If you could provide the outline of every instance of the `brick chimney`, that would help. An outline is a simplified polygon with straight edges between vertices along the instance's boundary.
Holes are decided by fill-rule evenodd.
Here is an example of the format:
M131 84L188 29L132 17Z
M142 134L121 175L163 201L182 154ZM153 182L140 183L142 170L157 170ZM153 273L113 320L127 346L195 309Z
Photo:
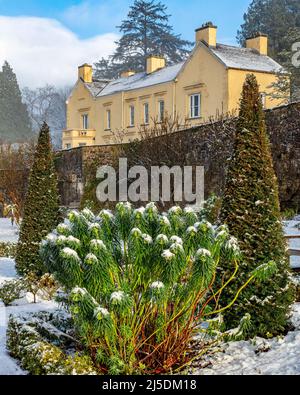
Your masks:
M217 26L215 26L212 22L208 22L204 24L198 29L196 29L196 43L203 42L207 45L212 47L216 47L217 41Z
M147 71L146 69L147 74L150 74L158 70L166 67L166 61L164 57L156 55L150 55L147 59Z
M93 71L92 66L86 63L81 66L79 66L78 71L78 78L82 80L83 82L88 83L92 83L93 81Z
M268 36L259 32L250 37L246 40L246 48L250 48L256 50L262 55L268 55Z
M135 72L131 70L128 70L121 73L121 78L127 78L132 76L135 75Z

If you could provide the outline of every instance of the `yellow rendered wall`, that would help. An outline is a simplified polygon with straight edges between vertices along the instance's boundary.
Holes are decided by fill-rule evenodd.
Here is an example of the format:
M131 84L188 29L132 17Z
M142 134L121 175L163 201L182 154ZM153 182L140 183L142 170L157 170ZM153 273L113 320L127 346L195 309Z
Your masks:
M83 82L79 80L67 102L67 130L75 130L79 131L83 129L82 116L83 114L87 114L89 118L89 130L93 130L95 122L95 101L86 88ZM72 137L67 137L63 138L63 148L65 148L67 144L71 144L72 148L75 148L79 146L79 144L85 143L88 145L92 145L96 142L90 137L91 133L90 132L88 138L82 137L76 137L71 134Z
M158 120L158 106L159 100L165 100L165 111L168 115L173 113L173 83L166 84L161 84L149 87L98 98L95 103L96 113L95 127L97 131L96 136L96 144L110 144L115 142L113 135L121 137L123 142L127 142L139 138L139 129L143 127L144 123L144 104L149 103L149 127L153 126L154 122ZM134 127L130 127L130 106L134 106L135 110L135 123ZM111 127L114 133L106 129L107 119L106 112L109 108L111 111Z
M79 80L73 91L67 106L67 129L82 129L82 120L80 115L89 114L89 129L95 130L96 139L92 142L90 137L85 139L88 145L94 144L101 145L117 142L114 136L119 140L120 136L124 143L139 137L138 129L142 127L144 122L143 103L149 103L150 128L158 117L159 101L164 99L166 115L177 114L181 124L195 126L207 121L211 118L218 118L219 115L238 110L243 85L247 74L252 72L231 69L227 70L209 51L204 45L200 43L192 56L186 64L175 82L161 84L141 89L116 94L95 99L86 88L83 82ZM189 119L189 96L197 93L201 93L201 117L196 119ZM271 89L270 85L276 80L276 76L272 74L254 72L262 92L269 93ZM271 108L283 104L282 100L274 100L266 96L266 108ZM130 105L135 106L135 127L130 127ZM109 108L111 112L111 127L114 133L107 129L106 112ZM76 147L85 140L81 137L72 141L72 147ZM63 148L69 142L65 138Z
M223 65L219 62L209 53L207 48L200 44L194 54L178 77L178 81L176 85L176 106L177 112L182 120L186 119L188 123L193 126L206 121L213 117L218 117L219 114L226 113L228 105L227 100L227 77L226 70ZM190 119L189 108L189 95L201 93L201 119Z
M272 74L230 69L228 69L228 89L229 107L229 111L237 112L243 87L247 74L254 74L258 81L260 88L261 93L270 94L272 91L271 84L277 81L276 75ZM273 99L266 95L266 107L267 109L275 107L286 103L286 100L278 99Z

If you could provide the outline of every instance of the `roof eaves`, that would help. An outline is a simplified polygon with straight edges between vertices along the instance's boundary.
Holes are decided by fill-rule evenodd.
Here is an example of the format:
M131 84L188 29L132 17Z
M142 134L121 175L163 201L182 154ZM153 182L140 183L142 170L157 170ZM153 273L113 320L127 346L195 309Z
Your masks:
M268 71L255 69L248 68L250 69L244 68L243 69L236 67L234 67L230 66L232 67L227 67L228 70L240 70L252 72L267 74L277 74L276 70L270 71ZM285 73L283 74L288 74L286 73Z
M145 87L140 87L129 89L118 90L101 96L100 97L98 93L97 99L98 98L106 97L121 93L134 91L144 89L155 86L167 84L171 82L174 82L177 77L174 77L176 78L169 81L162 82L149 85ZM102 91L98 92L101 93Z

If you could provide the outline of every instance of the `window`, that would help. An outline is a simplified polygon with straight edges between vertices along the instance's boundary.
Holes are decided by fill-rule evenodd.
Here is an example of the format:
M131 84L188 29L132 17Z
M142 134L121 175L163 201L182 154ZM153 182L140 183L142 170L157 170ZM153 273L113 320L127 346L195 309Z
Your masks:
M72 148L71 144L66 144L65 147L66 151L67 150Z
M85 143L79 143L79 147L84 147L88 144Z
M111 128L111 110L107 110L106 114L107 116L107 130L110 130Z
M260 94L262 103L264 109L266 109L266 93L262 93Z
M130 106L129 111L130 114L128 115L130 115L129 126L132 127L135 125L135 108L134 106Z
M144 106L144 124L147 125L149 124L149 103L145 103Z
M88 121L88 114L84 114L82 117L82 121L83 129L86 129L84 130L88 129L89 125L88 124L89 119Z
M190 118L200 118L200 106L201 98L200 94L190 95Z
M159 103L159 122L163 122L164 121L165 111L165 102L162 100L160 100Z

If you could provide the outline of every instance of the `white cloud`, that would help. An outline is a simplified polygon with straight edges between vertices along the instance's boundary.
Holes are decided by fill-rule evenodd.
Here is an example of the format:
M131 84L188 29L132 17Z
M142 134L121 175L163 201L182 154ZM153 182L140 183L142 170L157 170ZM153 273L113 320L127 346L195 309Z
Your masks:
M124 4L124 0L102 0L100 3L99 0L86 0L82 2L71 6L64 11L61 16L62 20L67 24L73 27L81 28L83 27L89 29L96 26L101 27L102 31L110 29L120 24L120 22L128 12L128 4Z
M77 78L77 67L84 62L92 63L102 57L106 57L114 51L115 45L114 43L118 38L117 34L111 33L100 35L87 39L81 39L75 34L59 22L53 19L30 17L12 17L0 16L0 66L5 59L11 64L16 73L21 86L35 87L47 84L53 84L59 86L74 84Z

